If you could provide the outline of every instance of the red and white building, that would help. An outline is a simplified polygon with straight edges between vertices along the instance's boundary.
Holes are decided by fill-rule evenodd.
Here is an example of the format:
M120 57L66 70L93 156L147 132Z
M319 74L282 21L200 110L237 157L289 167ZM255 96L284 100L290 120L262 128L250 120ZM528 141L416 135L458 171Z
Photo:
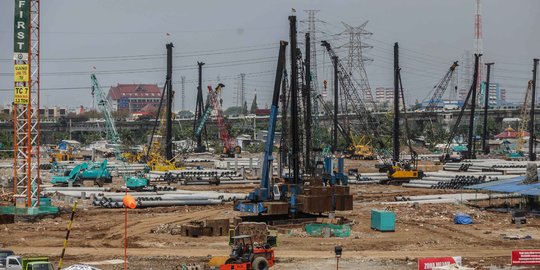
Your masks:
M123 110L128 112L131 114L139 112L148 105L150 105L158 109L162 92L157 84L119 84L110 88L107 97L114 111Z

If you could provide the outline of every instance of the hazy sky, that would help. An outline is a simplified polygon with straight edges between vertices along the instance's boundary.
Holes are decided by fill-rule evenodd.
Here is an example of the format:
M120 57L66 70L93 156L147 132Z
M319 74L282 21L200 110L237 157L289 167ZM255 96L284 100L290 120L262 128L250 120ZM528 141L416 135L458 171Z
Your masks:
M422 101L454 60L463 60L466 50L473 51L473 37L475 0L338 0L302 1L280 0L212 1L86 0L41 0L42 105L88 106L92 104L90 90L90 74L94 71L105 91L118 83L165 83L165 42L174 42L173 77L176 109L180 109L181 75L186 77L186 109L194 110L198 60L205 62L204 85L217 83L218 75L226 87L223 94L226 107L235 104L238 73L246 73L246 100L250 103L256 88L260 108L270 101L280 38L288 41L288 18L292 7L296 9L299 22L308 18L304 10L319 9L318 39L328 39L334 47L348 42L347 37L333 35L344 31L341 21L357 26L368 20L367 28L373 34L367 42L374 47L364 53L375 61L366 66L371 88L392 86L392 44L397 41L401 48L402 76L408 102L418 99ZM540 27L539 22L540 0L482 0L484 50L484 61L495 62L493 80L507 89L509 101L522 101L527 83L532 75L532 59L540 56ZM12 86L13 18L14 0L0 0L0 104L12 103ZM328 58L323 55L321 47L317 56L319 65L318 82L331 77ZM303 23L299 23L299 32L308 26ZM346 57L346 49L339 49L342 57Z

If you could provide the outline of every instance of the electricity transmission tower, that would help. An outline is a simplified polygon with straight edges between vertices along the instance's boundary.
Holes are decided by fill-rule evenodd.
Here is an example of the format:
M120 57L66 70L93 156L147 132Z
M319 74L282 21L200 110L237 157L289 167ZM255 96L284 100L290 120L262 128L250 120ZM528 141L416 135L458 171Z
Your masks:
M184 111L185 109L185 78L186 78L185 76L181 76L181 106L181 110Z
M311 87L312 91L319 94L319 83L317 77L317 49L321 48L317 40L316 35L317 31L316 30L316 22L322 22L315 17L315 14L320 10L305 10L306 13L308 13L308 21L304 20L300 22L306 22L308 25L307 29L307 33L309 33L310 39L310 55L311 61L310 59Z
M348 48L348 55L346 65L347 70L361 90L360 95L361 97L370 108L375 110L375 105L371 91L366 71L365 70L365 63L372 62L373 60L363 55L363 50L373 48L369 45L363 43L363 37L370 36L373 34L365 29L368 22L368 20L359 26L354 27L343 22L342 23L346 29L343 34L349 34L349 42L343 46Z

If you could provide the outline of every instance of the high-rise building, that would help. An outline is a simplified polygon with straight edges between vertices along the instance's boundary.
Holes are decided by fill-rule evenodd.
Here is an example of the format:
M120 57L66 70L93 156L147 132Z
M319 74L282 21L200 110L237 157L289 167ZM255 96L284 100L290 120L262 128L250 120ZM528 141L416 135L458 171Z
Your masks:
M506 105L506 89L501 89L498 83L490 83L489 100L489 105L494 107ZM483 107L485 102L484 95L486 82L485 81L481 83L481 93L478 97L481 99L477 99L478 103ZM468 93L469 89L462 89L464 88L458 90L458 101L464 101Z
M506 90L500 88L499 83L490 83L489 94L489 105L494 107L499 106L505 105L506 101ZM482 82L481 86L482 100L478 102L483 106L484 102L484 96L483 94L485 91L486 82Z
M378 87L375 90L375 102L379 104L380 105L391 103L393 103L394 97L394 89L392 88Z

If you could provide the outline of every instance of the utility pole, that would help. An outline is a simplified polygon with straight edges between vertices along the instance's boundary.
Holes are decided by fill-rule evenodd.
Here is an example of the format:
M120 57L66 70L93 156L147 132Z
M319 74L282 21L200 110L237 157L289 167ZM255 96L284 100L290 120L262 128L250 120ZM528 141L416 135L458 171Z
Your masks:
M182 97L181 106L181 110L184 111L185 109L185 81L186 77L185 76L181 76L181 99Z
M306 106L305 111L304 123L305 129L305 158L304 156L305 164L305 170L309 173L311 173L311 162L310 153L312 145L311 142L311 125L312 121L311 98L311 76L310 51L310 33L305 33L305 58L304 62L305 70L305 88L303 92L303 97L305 101Z
M240 76L240 102L239 106L243 107L242 108L242 114L247 114L247 112L243 111L244 106L245 102L245 73L241 73Z
M194 129L196 128L195 125L196 125L198 120L202 117L202 112L204 108L203 96L202 91L202 68L205 63L203 62L197 62L198 66L198 83L197 92L196 109L195 114ZM197 146L195 152L203 152L202 139L202 133L196 137L196 142Z
M531 107L529 123L529 131L530 135L529 140L529 160L532 161L536 161L536 150L535 121L535 117L536 95L536 87L537 73L537 69L539 60L540 59L537 58L533 59L533 71L532 90Z
M338 70L338 56L333 56L335 57L332 57L334 68L334 80L333 78L334 86L334 106L333 127L333 133L332 152L335 154L337 150L337 146L338 120L338 107L339 97Z
M167 90L166 94L167 96L166 99L167 103L166 112L166 127L165 148L165 155L167 160L173 160L172 145L172 103L173 99L172 80L172 53L173 43L166 44L167 54L167 62L166 85Z
M298 78L297 55L297 42L296 38L297 34L296 20L296 16L292 15L293 16L289 16L290 28L290 38L291 44L290 48L291 66L291 91L290 95L291 99L290 103L291 105L291 143L292 147L291 152L291 161L292 165L293 173L292 183L295 185L299 183L299 158L298 154L299 149L298 118Z
M487 123L489 104L490 79L490 75L491 67L494 63L484 63L487 67L487 71L486 86L485 93L484 114L484 120L482 142L482 148L484 152L484 154L489 154L490 150L489 151L489 146L486 142L488 141L487 134Z
M394 105L393 134L393 161L395 165L399 160L400 148L400 144L399 140L400 136L399 109L399 97L400 93L399 88L399 74L400 70L399 63L399 46L397 42L394 45Z
M473 82L472 89L469 91L472 91L471 100L471 106L469 124L468 138L467 153L467 159L475 159L475 154L473 150L474 146L474 118L476 106L476 99L478 79L478 75L480 58L483 54L475 54L475 62ZM466 104L463 105L466 106Z

